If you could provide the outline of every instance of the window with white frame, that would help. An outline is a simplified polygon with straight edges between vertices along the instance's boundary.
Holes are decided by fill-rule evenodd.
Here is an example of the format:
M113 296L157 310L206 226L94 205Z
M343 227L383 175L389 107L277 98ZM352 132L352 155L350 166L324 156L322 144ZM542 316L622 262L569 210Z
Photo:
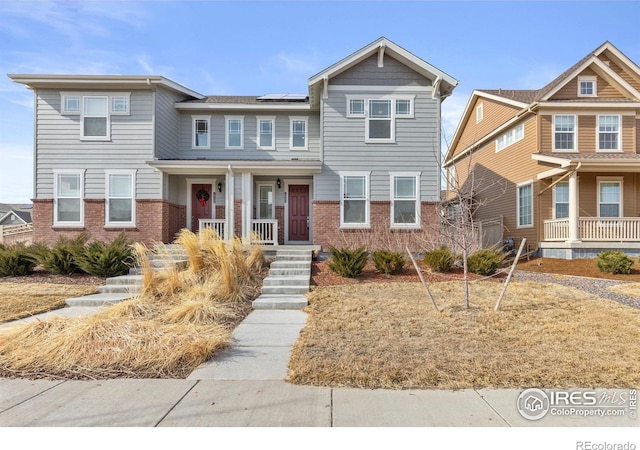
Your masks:
M192 147L195 149L210 149L210 123L211 121L210 116L192 116Z
M341 212L340 223L341 227L349 227L360 228L369 226L369 172L349 172L340 174L341 178Z
M82 226L84 223L84 206L83 201L84 171L74 170L68 171L54 171L54 226Z
M576 115L554 115L553 125L554 135L554 150L567 151L576 150Z
M116 170L105 172L106 186L105 224L107 226L135 226L135 170Z
M347 97L347 117L364 117L365 111L365 100L362 98L353 98Z
M111 114L116 115L129 115L129 110L130 98L128 94L126 95L117 95L111 96L111 105L110 110Z
M275 209L274 188L274 184L258 184L258 218L263 219L275 219Z
M81 97L78 95L62 94L62 114L75 115L80 114L81 110Z
M578 79L578 97L592 97L597 96L597 91L596 84L597 78L594 76L580 76Z
M533 226L533 185L531 181L517 186L517 218L518 222L517 224L518 228L531 227Z
M243 128L244 116L225 116L225 120L226 128L225 133L226 137L225 146L226 149L242 149L244 145L243 138Z
M419 187L420 180L419 173L390 173L391 189L391 227L399 228L402 227L420 227L420 210Z
M366 141L371 142L392 142L395 137L395 130L392 109L392 99L381 99L379 100L369 100L368 105L368 109L366 121Z
M620 115L598 115L598 151L621 151L620 140Z
M257 117L257 127L258 133L257 140L258 148L261 149L271 150L275 149L274 126L275 121L275 117Z
M559 182L554 186L554 218L557 219L568 218L569 214L569 183L565 181Z
M483 119L483 103L479 103L477 107L476 108L476 123L480 123Z
M308 119L305 117L290 117L290 148L295 149L304 150L308 149L307 138L307 131Z
M410 99L395 99L395 109L396 117L413 117L413 101Z
M605 179L598 179L598 213L599 217L621 217L622 209L622 179Z
M524 137L524 124L519 124L519 125L500 136L496 140L496 153L507 147L523 139Z
M85 96L83 99L82 126L82 137L86 139L109 139L109 133L108 96Z

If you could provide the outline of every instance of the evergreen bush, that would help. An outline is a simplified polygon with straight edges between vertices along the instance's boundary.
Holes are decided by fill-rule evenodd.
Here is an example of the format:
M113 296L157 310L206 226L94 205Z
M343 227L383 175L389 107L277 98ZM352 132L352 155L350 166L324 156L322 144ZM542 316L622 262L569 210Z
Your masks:
M395 275L401 272L405 264L405 259L402 253L383 250L378 250L373 252L372 256L376 268L379 272L390 275Z
M443 273L450 272L453 268L455 258L448 247L442 245L440 248L425 252L423 259L424 264L433 271Z
M368 257L368 253L365 247L360 247L354 250L346 248L339 249L331 248L330 251L331 259L328 264L329 269L341 276L349 278L353 278L360 274L365 267Z
M125 234L122 233L109 243L99 241L95 241L88 244L78 253L75 256L78 267L85 272L91 275L107 278L122 275L127 273L133 261L133 254L131 245L127 240Z
M495 274L499 266L505 258L505 254L496 249L483 249L476 252L467 258L468 270L473 273L484 276L487 276Z
M28 247L23 243L17 243L9 246L3 245L0 246L0 277L9 276L25 276L32 273L36 263L35 257Z
M596 263L598 268L601 272L615 274L630 274L633 264L633 260L623 252L619 251L607 251L598 253Z
M54 246L50 248L42 245L35 253L36 259L41 266L50 273L67 275L81 271L76 260L76 256L82 253L85 245L88 240L88 236L85 232L75 238L71 239L64 237L60 237Z

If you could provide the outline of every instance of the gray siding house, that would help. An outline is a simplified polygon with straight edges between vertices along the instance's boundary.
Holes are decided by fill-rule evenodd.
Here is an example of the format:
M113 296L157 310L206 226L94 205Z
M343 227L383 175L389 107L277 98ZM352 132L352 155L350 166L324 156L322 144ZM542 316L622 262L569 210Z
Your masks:
M237 236L267 244L314 244L326 247L363 243L373 249L401 240L415 243L430 239L437 232L440 183L440 104L456 87L457 80L383 37L308 79L308 93L255 96L204 96L161 76L8 75L11 79L35 91L34 240L51 241L86 230L93 237L107 240L124 230L134 240L170 242L180 229L214 228L223 239Z

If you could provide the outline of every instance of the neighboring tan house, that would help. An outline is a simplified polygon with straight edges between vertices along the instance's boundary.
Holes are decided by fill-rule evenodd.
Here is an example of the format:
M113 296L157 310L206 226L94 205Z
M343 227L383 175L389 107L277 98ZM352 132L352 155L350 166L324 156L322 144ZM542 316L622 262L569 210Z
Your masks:
M619 249L636 256L640 251L640 68L609 42L605 42L545 87L538 90L475 90L469 100L444 162L448 175L449 197L455 191L472 200L477 207L473 216L476 222L490 221L495 218L503 220L505 238L514 238L516 247L526 237L530 250L538 249L541 256L564 258L593 257L605 249Z
M35 169L34 220L35 240L54 241L58 236L87 231L93 238L110 239L123 230L134 240L170 242L181 228L213 227L225 238L239 236L265 243L339 245L347 240L380 245L382 235L395 233L421 240L430 238L437 229L440 186L440 104L456 87L457 80L383 37L308 79L308 93L255 96L204 96L161 76L8 75L13 80L35 91Z

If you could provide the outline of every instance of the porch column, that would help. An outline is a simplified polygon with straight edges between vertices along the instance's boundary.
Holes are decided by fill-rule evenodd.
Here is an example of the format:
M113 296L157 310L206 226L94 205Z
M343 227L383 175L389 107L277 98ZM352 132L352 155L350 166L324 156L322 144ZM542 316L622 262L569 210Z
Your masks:
M225 239L227 240L231 239L235 232L234 228L235 206L235 194L234 190L235 184L235 176L230 165L225 178L226 187L225 185L225 222L226 220Z
M249 243L251 238L252 228L253 204L252 206L253 188L252 173L248 172L244 172L242 175L242 238L244 242Z
M569 231L568 242L579 242L579 222L578 218L579 214L577 173L575 170L570 176L568 181L569 199L568 221Z

